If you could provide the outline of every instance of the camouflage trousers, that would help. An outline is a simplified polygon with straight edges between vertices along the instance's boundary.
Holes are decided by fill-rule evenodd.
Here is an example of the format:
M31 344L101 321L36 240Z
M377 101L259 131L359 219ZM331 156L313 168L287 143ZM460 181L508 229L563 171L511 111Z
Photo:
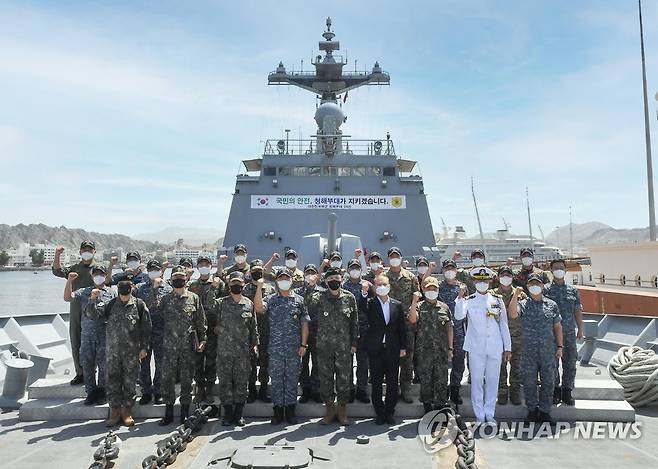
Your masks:
M574 388L576 372L577 355L576 336L574 325L569 325L565 323L563 326L563 352L561 360L561 366L562 376L560 376L560 370L559 363L556 363L555 376L555 386L561 386L566 389L573 390Z
M537 407L543 412L550 412L552 406L555 376L555 345L548 342L543 343L539 342L529 343L525 339L522 346L521 367L525 400L527 408L531 410ZM538 383L537 379L538 373L541 384L541 390L538 391Z
M216 334L213 329L209 328L207 334L207 340L203 352L195 352L195 370L194 379L197 386L202 387L212 387L215 383L217 376L217 355L218 339Z
M136 394L136 384L140 369L139 354L138 348L126 347L125 349L119 350L112 350L108 357L107 366L107 395L109 404L111 408L126 407L133 407Z
M318 354L318 366L319 388L322 399L326 402L333 402L335 398L339 406L348 403L350 395L350 381L352 374L352 362L353 358L349 348L346 350L339 350L332 348L321 348Z
M438 405L445 404L448 399L448 361L447 352L439 354L417 354L418 362L417 370L420 383L420 393L419 400L424 403Z
M269 335L261 336L259 331L259 338L260 344L258 348L258 354L252 350L250 352L250 362L251 368L249 376L249 386L254 387L257 379L261 385L268 383L270 375L269 370L270 357L269 352Z
M317 353L316 338L313 336L309 336L307 350L302 360L300 378L300 384L302 388L311 392L319 392L320 386L318 374Z
M245 352L241 353L240 352L231 354L220 353L218 356L217 367L219 383L219 397L222 405L228 405L246 402L248 393L248 385L250 369L250 362L249 353Z
M465 369L465 353L463 348L465 337L465 332L466 324L464 319L460 321L454 321L453 332L453 351L452 366L450 374L450 379L449 381L451 386L461 386L461 383Z
M83 323L80 341L79 357L83 375L85 391L89 393L93 391L98 387L105 387L106 379L106 334L104 325L95 324L96 321L89 320ZM98 367L98 381L96 377L96 370Z
M190 404L192 400L192 385L194 358L194 353L191 344L184 343L176 347L164 348L162 378L162 394L165 404L174 404L176 396L175 393L175 384L177 373L180 378L180 403L184 405Z
M506 394L508 387L508 376L509 378L509 388L514 392L519 392L522 383L521 370L521 351L522 347L521 338L521 331L514 331L513 333L510 326L511 338L511 357L509 364L503 360L501 364L498 390L499 388L499 394ZM508 364L509 366L509 374L508 371Z
M296 404L298 391L297 386L301 365L301 361L296 350L280 353L270 353L269 371L271 380L271 397L274 406L286 406Z
M400 392L405 393L409 392L412 384L414 367L414 351L415 345L416 325L411 323L406 319L406 356L400 359L400 376L399 380L400 384Z
M143 359L140 365L140 370L139 379L142 395L147 394L161 394L161 380L163 356L163 331L162 327L157 328L153 327L151 338L151 348L148 352L147 356ZM152 356L155 363L155 372L152 380L151 369L151 362Z
M367 391L368 387L368 374L369 370L368 361L368 355L363 344L360 340L355 356L356 360L356 368L352 365L351 389L355 389L355 373L356 375L356 389L360 391Z

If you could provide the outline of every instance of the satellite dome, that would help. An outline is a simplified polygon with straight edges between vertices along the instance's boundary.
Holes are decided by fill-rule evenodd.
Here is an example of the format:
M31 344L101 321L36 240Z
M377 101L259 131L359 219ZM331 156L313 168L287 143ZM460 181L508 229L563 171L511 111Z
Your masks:
M324 122L327 117L334 119L336 127L337 129L345 120L345 115L342 110L341 107L334 103L324 103L318 107L315 113L315 120L319 128L324 128Z

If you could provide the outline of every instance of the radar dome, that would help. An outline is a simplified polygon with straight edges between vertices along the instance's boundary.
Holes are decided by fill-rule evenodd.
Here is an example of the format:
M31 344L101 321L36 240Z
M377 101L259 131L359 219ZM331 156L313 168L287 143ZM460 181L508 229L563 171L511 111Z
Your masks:
M334 103L325 103L320 105L317 109L315 113L315 120L319 128L323 129L326 118L333 118L335 123L336 129L345 121L345 115L342 110L341 107Z

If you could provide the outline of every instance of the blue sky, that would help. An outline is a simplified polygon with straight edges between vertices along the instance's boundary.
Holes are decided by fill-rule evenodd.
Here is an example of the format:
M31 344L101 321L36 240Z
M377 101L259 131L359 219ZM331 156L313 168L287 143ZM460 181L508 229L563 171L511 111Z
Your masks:
M314 55L328 14L350 66L371 67L376 59L391 76L391 87L355 89L344 107L349 119L343 129L358 138L380 138L390 131L400 155L419 161L436 232L443 217L450 226L464 225L469 234L475 234L476 224L470 193L470 177L474 176L485 231L501 228L503 216L517 233L527 233L524 188L529 185L535 227L539 222L546 233L568 221L568 206L573 205L574 222L597 220L619 227L647 226L646 176L637 5L635 1L457 1L402 2L381 0L374 2L203 1L185 2L0 2L0 173L0 223L42 223L132 234L173 226L224 227L240 160L257 156L263 139L281 137L284 127L306 136L314 133L314 96L301 90L266 86L267 73L282 59L289 69ZM658 141L655 93L658 89L658 6L647 1L644 10L652 133Z

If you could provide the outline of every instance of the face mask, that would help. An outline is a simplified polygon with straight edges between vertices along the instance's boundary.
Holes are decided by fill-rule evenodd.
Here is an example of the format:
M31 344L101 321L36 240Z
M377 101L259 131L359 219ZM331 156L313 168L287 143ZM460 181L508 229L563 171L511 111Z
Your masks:
M305 275L305 279L306 283L310 283L312 279L315 276L312 274L308 275Z
M230 289L231 293L236 294L236 295L241 293L243 289L243 286L239 284L234 284L230 286Z
M330 287L328 288L334 291L338 290L340 287L341 282L338 280L332 280L327 282L327 286Z
M432 301L437 299L438 297L438 291L435 291L429 290L425 292L424 291L425 298Z
M375 262L371 262L370 265L370 269L374 271L376 271L380 269L381 267L381 263Z
M236 255L234 258L235 262L238 264L243 264L246 260L246 256L244 255Z
M134 270L138 268L140 264L139 261L135 260L132 260L127 262L127 266L130 270Z
M476 289L478 292L483 294L486 293L489 288L489 283L487 282L477 282L475 285Z
M390 287L385 285L379 285L381 286L377 286L375 292L376 290L377 295L382 296L387 296L390 290Z
M553 271L553 276L558 279L563 279L565 276L565 270L559 269Z
M99 286L105 283L105 281L106 277L102 275L97 275L93 277L94 284L98 286Z
M174 278L176 279L172 279L171 283L174 288L184 288L186 284L186 279L184 278Z
M286 291L290 289L292 284L293 283L289 280L281 280L277 282L278 289L282 291Z
M527 256L521 258L521 261L524 266L529 266L533 264L533 257Z
M508 276L503 276L499 278L499 280L500 284L504 286L509 286L511 285L513 281L512 277Z
M132 283L123 281L119 282L117 287L119 295L125 295L123 296L130 294L130 293L132 289Z
M429 268L428 266L419 266L418 269L417 268L419 274L424 275L428 272Z
M340 260L333 260L330 262L330 266L334 268L340 268L342 265L342 261Z
M91 260L94 256L93 252L86 251L81 253L81 258L86 261L87 261Z
M353 269L349 271L349 274L350 278L355 279L357 279L361 277L361 270L359 269Z
M161 277L161 272L158 270L152 270L148 272L148 275L151 280L154 280Z
M454 270L448 270L444 272L444 277L448 280L452 280L456 278L457 272Z
M536 285L532 285L528 287L528 291L529 291L531 295L535 295L536 296L541 294L543 290L544 289L540 286Z
M206 266L201 266L203 267L198 267L198 268L200 275L209 275L211 270L211 268Z
M263 272L259 270L251 272L251 279L255 281L257 281L262 278L263 274Z
M473 265L476 267L480 267L484 265L484 259L480 257L477 257L472 259Z
M290 269L294 269L297 265L297 260L295 259L286 259L285 262L286 267Z
M402 261L401 258L390 258L389 260L389 264L393 267L397 267L400 266Z

